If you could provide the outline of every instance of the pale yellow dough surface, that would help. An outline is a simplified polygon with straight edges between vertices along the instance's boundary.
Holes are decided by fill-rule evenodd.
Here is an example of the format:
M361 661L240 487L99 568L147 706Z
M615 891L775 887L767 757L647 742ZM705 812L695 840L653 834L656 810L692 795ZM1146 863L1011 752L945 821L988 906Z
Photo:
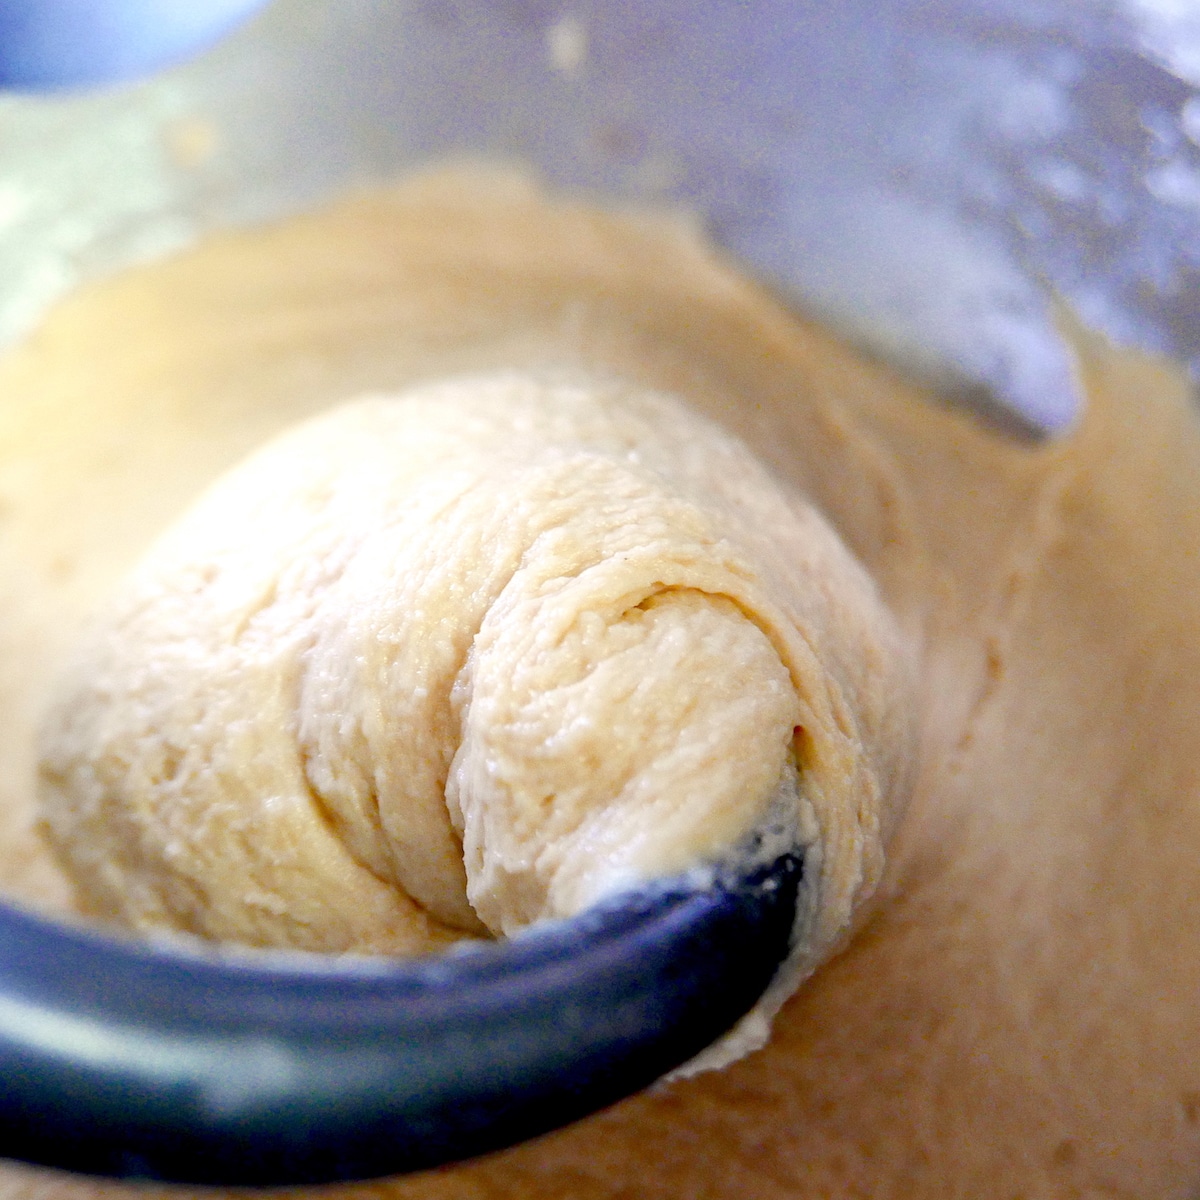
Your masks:
M821 966L779 1013L770 1045L723 1071L674 1082L540 1141L443 1172L327 1191L343 1200L810 1200L819 1196L997 1200L1107 1196L1186 1200L1200 1189L1200 775L1195 732L1200 703L1200 433L1178 375L1075 331L1087 404L1080 426L1050 445L1019 444L951 410L797 318L680 226L549 200L517 179L452 172L267 229L220 238L175 259L78 292L0 366L0 819L5 887L34 901L70 904L64 881L31 828L38 726L94 612L123 638L121 579L212 482L289 426L357 397L427 396L447 379L539 379L546 389L605 386L624 425L627 406L686 404L747 444L758 465L706 424L656 408L647 447L719 446L765 486L763 508L741 521L673 457L659 495L715 523L752 573L753 604L729 587L679 590L684 627L700 614L756 672L786 680L781 707L759 725L778 753L795 702L802 790L813 809L822 883L808 935ZM330 763L366 763L353 740L312 770L338 848L332 868L396 898L423 890L398 840L379 836L387 816L358 806ZM2 1200L159 1197L188 1191L91 1183L15 1166L0 1173ZM775 554L775 503L823 546L832 527L846 573L823 595L812 549ZM416 904L418 941L462 933L471 855L462 876L441 917ZM559 901L554 863L513 911L579 902L593 883ZM346 662L359 631L343 615L325 636L331 662ZM308 929L270 901L250 908L275 928ZM431 821L445 838L469 821L467 803ZM172 533L142 580L171 577ZM807 664L793 657L788 626L813 648ZM621 461L583 438L606 471ZM846 653L855 626L878 634ZM156 882L142 897L151 913L165 889ZM314 723L313 745L343 736ZM220 502L213 491L180 529ZM166 848L153 818L137 829ZM761 795L730 822L753 820ZM883 871L873 907L861 903Z
M150 551L93 622L65 672L40 736L42 817L86 911L145 930L178 929L225 941L313 950L405 953L434 947L459 934L510 934L539 919L568 917L628 885L682 872L727 853L759 823L785 780L795 838L811 861L809 957L839 935L879 873L881 813L905 800L904 781L875 774L874 744L905 731L904 651L867 577L812 508L778 486L742 446L671 398L618 383L528 371L459 377L342 405L283 434L218 482Z

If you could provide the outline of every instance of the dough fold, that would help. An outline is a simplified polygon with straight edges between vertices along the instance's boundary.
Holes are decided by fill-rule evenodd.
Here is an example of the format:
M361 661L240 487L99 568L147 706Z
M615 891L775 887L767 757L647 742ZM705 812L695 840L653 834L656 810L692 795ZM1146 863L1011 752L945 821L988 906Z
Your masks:
M154 547L82 639L41 729L40 794L44 827L88 911L145 930L176 929L226 941L327 951L416 953L464 936L511 933L539 919L568 916L626 885L719 857L763 819L784 781L807 860L798 954L815 963L845 934L880 878L885 840L907 798L913 751L905 649L870 580L811 506L776 482L741 444L672 398L610 380L505 372L431 382L396 396L355 400L287 431L215 484Z

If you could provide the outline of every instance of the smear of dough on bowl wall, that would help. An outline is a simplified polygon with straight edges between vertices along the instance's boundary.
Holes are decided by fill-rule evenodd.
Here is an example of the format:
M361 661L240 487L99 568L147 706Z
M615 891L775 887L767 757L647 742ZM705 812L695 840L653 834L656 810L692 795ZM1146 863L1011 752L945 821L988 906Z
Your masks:
M1051 443L1018 442L948 407L794 315L675 218L601 212L496 169L440 171L272 226L212 238L192 251L81 289L0 364L0 693L5 886L19 896L132 925L260 945L409 954L575 912L616 887L718 854L782 804L807 855L796 978L813 973L778 1015L770 1044L722 1071L672 1082L539 1142L456 1168L338 1194L612 1197L1184 1193L1200 1176L1200 1081L1195 856L1200 830L1190 725L1200 699L1200 602L1191 550L1200 538L1200 439L1178 376L1072 329L1088 404L1076 428ZM0 1196L124 1191L13 1167L0 1176Z

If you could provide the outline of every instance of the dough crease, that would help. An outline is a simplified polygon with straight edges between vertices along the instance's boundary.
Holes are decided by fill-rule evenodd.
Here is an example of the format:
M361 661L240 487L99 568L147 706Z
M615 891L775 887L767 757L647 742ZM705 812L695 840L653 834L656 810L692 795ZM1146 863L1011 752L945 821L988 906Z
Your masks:
M406 953L460 936L507 935L540 920L570 916L623 888L721 858L763 820L786 774L799 774L794 839L810 839L799 955L815 962L842 934L882 870L884 809L902 802L909 748L875 744L903 726L905 666L899 638L869 579L812 507L769 475L741 444L669 396L610 380L504 371L426 383L401 395L353 400L284 433L220 480L152 548L86 634L41 730L43 824L87 911L143 930L176 929L228 942L331 951Z

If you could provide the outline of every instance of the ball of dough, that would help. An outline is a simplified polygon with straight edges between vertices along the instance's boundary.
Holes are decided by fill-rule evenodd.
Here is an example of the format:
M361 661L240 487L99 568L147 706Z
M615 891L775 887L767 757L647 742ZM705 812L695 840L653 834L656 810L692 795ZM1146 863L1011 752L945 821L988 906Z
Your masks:
M153 548L84 637L42 727L40 781L43 823L87 910L144 930L171 928L238 943L330 951L414 953L466 936L509 934L541 918L566 917L633 882L680 871L725 852L785 796L806 855L802 934L807 954L828 951L878 881L886 835L907 795L911 740L903 647L869 580L814 509L779 485L740 444L675 400L610 381L504 373L429 383L400 396L355 400L286 432L217 483Z

